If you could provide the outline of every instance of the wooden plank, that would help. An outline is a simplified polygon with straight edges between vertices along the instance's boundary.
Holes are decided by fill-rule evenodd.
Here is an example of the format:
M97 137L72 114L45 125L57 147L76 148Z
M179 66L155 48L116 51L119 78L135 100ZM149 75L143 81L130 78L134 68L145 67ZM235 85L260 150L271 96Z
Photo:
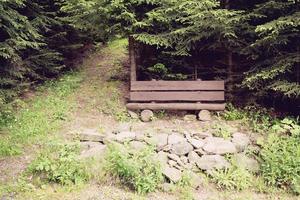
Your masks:
M154 110L207 110L220 111L225 110L225 105L227 104L222 103L218 104L216 103L212 104L206 103L129 103L125 106L130 110L141 110L145 109Z
M131 91L165 91L163 90L170 91L179 91L183 90L196 91L196 90L211 91L216 90L221 91L225 90L225 85L224 81L132 81L131 84Z
M225 100L223 91L197 91L195 92L130 92L130 100L133 101L223 101Z

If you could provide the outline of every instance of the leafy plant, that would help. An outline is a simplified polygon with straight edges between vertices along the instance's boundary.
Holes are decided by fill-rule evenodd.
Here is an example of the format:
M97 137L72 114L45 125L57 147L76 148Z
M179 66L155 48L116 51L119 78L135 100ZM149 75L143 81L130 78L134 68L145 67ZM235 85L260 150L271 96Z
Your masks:
M179 73L177 74L172 73L165 65L161 63L158 63L153 66L146 69L152 74L150 75L156 79L163 80L183 80L187 79L187 76Z
M60 183L58 184L66 185L83 183L89 179L89 175L86 170L83 164L78 160L78 156L79 146L75 145L54 145L47 151L43 152L33 161L29 167L28 172L33 174L33 175L38 177L49 182Z
M227 104L226 111L221 115L225 118L224 119L229 121L240 120L244 119L246 116L245 117L245 112L243 112L240 110L236 108L231 104Z
M300 126L297 122L297 121L292 119L286 118L274 124L271 128L274 131L278 133L283 133L288 134L294 137L296 137L300 136Z
M225 169L212 171L211 175L212 181L216 183L219 188L234 190L232 189L243 190L249 188L252 184L252 176L250 172L249 172L244 168L239 167L235 165L233 165L230 167Z
M275 133L271 133L268 137L267 141L264 143L263 148L260 154L262 160L261 167L261 172L263 177L267 184L271 185L278 186L285 188L289 188L295 190L293 191L299 193L299 189L300 165L300 146L299 137L287 136L286 135L280 136Z
M139 152L135 152L129 151L126 147L122 147L116 144L114 144L109 146L107 155L106 156L106 167L107 172L113 175L118 177L126 184L127 184L138 192L138 193L143 194L154 191L159 185L162 181L162 175L161 170L159 165L153 157L154 152L152 148L147 148Z
M179 190L180 194L180 199L185 200L194 200L194 199L192 191L192 180L193 182L191 175L189 171L184 171L180 180L177 184L177 189Z

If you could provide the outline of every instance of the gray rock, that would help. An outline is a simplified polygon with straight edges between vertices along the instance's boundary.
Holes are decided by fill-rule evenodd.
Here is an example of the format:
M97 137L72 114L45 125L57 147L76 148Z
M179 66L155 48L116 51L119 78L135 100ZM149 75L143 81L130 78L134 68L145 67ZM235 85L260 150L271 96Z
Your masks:
M161 134L155 134L150 140L152 144L156 146L156 148L160 150L164 148L168 143L168 134L164 133L159 133Z
M249 171L254 173L258 173L260 169L260 167L258 161L256 159L247 157L244 153L238 153L240 154L236 154L233 158L237 166L241 167L248 170Z
M163 174L172 182L176 183L181 180L182 175L181 171L175 168L167 167L163 170Z
M103 142L104 136L99 133L97 129L86 129L84 130L80 133L78 135L79 140L82 141L100 142Z
M136 136L136 133L134 132L127 131L125 132L120 132L120 133L115 135L115 141L122 143L124 142L128 142L134 140Z
M177 163L179 164L177 165L184 166L184 164L181 160L179 156L175 154L168 154L168 158L176 162Z
M136 141L132 141L129 143L129 147L134 150L136 151L140 151L146 148L147 146L144 142Z
M141 113L141 120L144 122L149 122L153 120L154 115L152 111L150 110L143 110Z
M139 119L139 116L136 112L129 110L128 111L129 116L133 119Z
M200 157L196 152L192 151L188 154L188 158L189 162L193 164L193 163L197 163L197 162L200 158Z
M171 150L171 145L167 145L163 147L165 148L161 149L166 152L170 152Z
M106 145L100 144L99 142L99 144L92 147L84 151L82 151L79 157L79 159L94 158L100 158L104 156L106 149Z
M192 188L196 189L203 185L205 181L204 181L203 177L193 172L190 172L191 182L191 184Z
M168 161L168 154L162 151L158 152L155 156L156 158L159 162L163 170L167 165Z
M184 117L184 121L188 121L186 122L192 121L196 121L197 120L197 116L195 115L185 115Z
M181 143L173 144L171 148L171 153L173 153L179 155L179 156L188 154L190 152L193 150L193 146L190 143L186 142L179 142Z
M188 163L188 158L185 156L181 156L180 159L184 165L187 165Z
M99 145L103 145L99 142L91 142L88 141L84 142L80 142L80 146L82 151L85 151L90 149Z
M147 137L143 134L145 133L138 132L137 134L136 132L136 137L135 138L137 141L144 142L146 138Z
M191 134L187 132L185 132L184 135L186 139L186 140L190 142L192 139Z
M172 134L168 136L168 144L171 145L176 144L182 142L186 142L186 139L183 137L184 136L178 133L172 133Z
M232 140L233 143L236 147L239 153L240 152L241 152L245 150L246 148L250 143L250 138L245 134L241 133L237 132L239 133L234 133L232 137L233 137Z
M204 140L203 140L192 139L189 141L190 143L195 149L199 149L203 147L205 143L204 144Z
M163 183L161 186L162 191L164 192L168 192L172 191L173 187L174 187L173 184L169 183Z
M209 153L205 152L202 148L194 150L198 155L203 156L201 155L206 155Z
M204 155L197 161L197 165L201 170L205 170L210 171L214 169L221 169L230 167L230 163L223 157L219 155Z
M117 134L121 132L126 132L131 131L131 124L127 123L122 123L118 124L118 125L115 131L113 132L116 134Z
M235 146L231 141L223 139L224 138L213 137L209 137L211 138L206 138L204 142L205 142L205 145L203 146L203 150L209 154L217 154L221 155L228 154L236 153L237 151L236 147Z
M207 110L201 110L198 115L199 120L202 121L211 121L212 120L211 113Z
M173 160L169 160L168 163L170 167L173 167L177 165L177 162Z
M208 132L194 132L194 135L200 138L200 139L204 139L208 137L212 137L212 134Z
M184 169L184 167L177 164L173 167L181 171L185 170Z

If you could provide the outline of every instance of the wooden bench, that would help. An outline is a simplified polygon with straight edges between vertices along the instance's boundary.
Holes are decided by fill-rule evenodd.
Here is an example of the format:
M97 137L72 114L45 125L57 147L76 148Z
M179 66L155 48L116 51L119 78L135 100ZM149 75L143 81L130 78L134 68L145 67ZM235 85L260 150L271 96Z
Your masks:
M224 81L202 81L199 80L195 81L131 81L130 97L130 101L127 105L127 108L131 110L144 110L142 109L159 110L161 109L166 110L211 110L220 111L225 109L225 96L224 91L225 87Z

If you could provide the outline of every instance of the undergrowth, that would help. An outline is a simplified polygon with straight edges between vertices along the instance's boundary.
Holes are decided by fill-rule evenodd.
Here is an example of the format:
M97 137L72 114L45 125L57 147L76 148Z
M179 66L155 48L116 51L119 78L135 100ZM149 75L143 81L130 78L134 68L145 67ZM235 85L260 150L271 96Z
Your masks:
M37 89L36 96L34 99L24 101L19 99L13 102L13 106L8 106L6 111L0 115L1 119L2 131L4 134L0 135L1 138L0 143L0 156L10 156L20 154L25 144L30 144L33 140L38 138L38 140L50 133L53 133L67 117L67 113L72 109L73 105L70 101L67 100L74 90L79 86L82 79L80 73L71 73L64 76L57 81L50 81Z
M155 151L150 147L145 149L139 152L134 152L130 151L125 147L115 144L113 144L108 147L108 152L106 158L105 170L110 174L121 179L121 181L128 185L128 186L136 191L140 194L144 194L155 191L155 190L163 180L163 178L160 166L157 162L153 157Z
M267 139L262 145L262 150L260 154L262 161L261 168L261 172L267 184L274 186L278 186L286 189L291 190L295 193L300 194L300 125L291 120L283 119L280 124L276 124L272 127L273 132L269 135Z
M300 127L298 119L289 118L285 118L281 120L277 118L273 118L264 110L255 110L247 109L243 110L235 108L231 105L229 105L228 110L223 114L224 120L240 120L248 125L251 130L257 133L263 133L264 136L258 140L258 144L262 150L258 154L261 166L260 171L261 177L265 185L272 187L278 187L288 191L291 191L296 194L300 194ZM215 180L220 186L232 188L236 188L236 183L243 183L242 179L238 181L234 179L238 174L242 174L232 168L225 171L221 171L214 174Z
M57 183L63 185L67 185L78 184L83 183L89 179L89 175L85 167L82 162L78 160L79 149L79 145L73 144L54 144L39 154L37 158L32 162L27 171L27 173L33 175L33 179L37 182L53 183Z

